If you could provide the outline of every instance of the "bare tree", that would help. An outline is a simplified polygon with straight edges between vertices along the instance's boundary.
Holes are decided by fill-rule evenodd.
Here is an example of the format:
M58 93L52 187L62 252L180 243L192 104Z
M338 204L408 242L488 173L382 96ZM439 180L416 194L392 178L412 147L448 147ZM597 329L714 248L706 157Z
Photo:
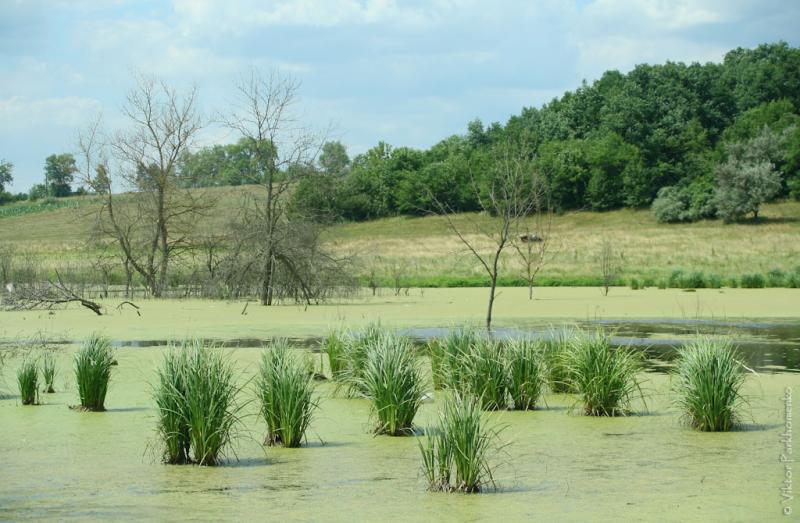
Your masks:
M531 182L531 211L529 216L521 218L515 222L516 227L515 236L512 244L523 265L523 276L527 284L529 301L533 299L533 289L535 278L541 270L551 259L554 248L552 235L553 211L550 201L546 182L539 176L535 172Z
M299 82L276 71L264 76L256 70L251 70L249 75L242 78L236 87L237 99L234 111L224 119L225 125L239 133L251 149L251 181L262 187L258 195L249 197L245 202L239 237L257 248L260 264L258 272L260 301L262 305L272 305L276 297L277 279L281 271L285 277L294 278L304 294L305 301L310 301L308 282L302 279L297 260L291 257L296 245L291 239L296 229L287 210L287 194L298 178L306 174L317 158L324 141L323 136L300 126L292 108L297 102Z
M39 308L49 309L75 302L91 310L98 315L103 315L99 303L84 298L81 292L71 287L64 282L56 270L56 280L43 283L32 283L15 286L13 291L7 292L3 298L3 303L6 308L12 310L31 310Z
M621 268L617 261L617 255L612 241L607 238L603 238L598 259L601 275L604 294L606 296L608 295L610 286L614 284L621 272Z
M178 161L182 153L190 148L202 124L196 110L197 90L193 89L183 96L162 81L150 77L138 76L136 85L129 93L122 112L130 125L105 141L101 137L99 119L91 123L78 139L83 162L82 180L103 198L97 217L97 229L112 239L123 254L126 264L141 276L152 295L158 297L165 291L171 262L179 252L189 246L188 237L199 215L209 209L212 204L207 198L183 188L178 177ZM130 193L118 195L112 190L112 178L119 179Z
M486 330L491 330L492 316L500 267L500 259L503 252L513 241L513 234L520 229L520 222L533 211L535 198L531 186L531 179L533 172L532 163L526 149L507 141L494 147L491 166L486 176L486 187L482 188L475 180L472 184L482 210L495 218L486 222L471 218L468 227L461 227L453 218L455 212L447 205L437 201L438 210L446 219L449 227L479 263L489 277L490 283L486 321ZM487 241L493 246L489 253L482 252L479 244L480 240Z

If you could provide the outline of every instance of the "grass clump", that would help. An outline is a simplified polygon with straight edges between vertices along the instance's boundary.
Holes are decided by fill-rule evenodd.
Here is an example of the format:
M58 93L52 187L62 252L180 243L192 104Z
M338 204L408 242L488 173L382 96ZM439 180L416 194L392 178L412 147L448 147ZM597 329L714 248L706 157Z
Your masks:
M763 275L758 273L753 273L749 274L744 274L740 277L739 284L740 288L764 288L766 285L766 281Z
M631 401L637 392L642 396L637 374L641 367L640 358L631 350L622 348L612 349L609 336L600 330L594 333L580 333L571 338L569 348L566 354L566 365L573 391L579 395L585 414L595 416L614 416L628 414Z
M568 369L566 355L569 345L571 339L577 335L576 330L571 328L563 328L559 330L552 330L544 344L543 358L546 380L550 388L553 393L569 393L571 384Z
M369 343L360 387L371 402L373 413L376 419L375 433L396 436L411 433L415 415L421 404L425 390L420 370L417 363L416 355L409 341L405 338L389 334L385 334Z
M509 383L505 361L505 346L500 342L493 340L482 338L471 345L469 351L461 358L466 386L460 390L473 394L480 399L482 406L485 410L498 410L507 408Z
M346 335L340 331L331 331L324 341L322 347L322 351L328 356L329 366L332 378L336 379L341 376L346 364L345 357L345 352L348 341Z
M342 363L336 363L339 372L333 374L338 384L346 389L349 395L353 397L363 397L366 392L363 388L363 373L367 358L368 347L383 336L385 332L379 324L373 323L358 331L352 331L338 336L342 343L336 350L341 350L335 357Z
M256 387L261 406L261 413L267 425L267 444L294 448L301 445L315 409L317 405L313 398L313 380L305 364L292 354L287 340L278 340L268 347L262 355Z
M508 392L511 402L511 407L515 410L531 410L535 408L541 396L545 379L545 371L543 362L541 344L528 340L514 340L507 343L505 351L508 385Z
M493 484L493 471L489 461L491 453L496 447L498 433L495 429L486 427L482 420L481 403L478 397L456 393L453 397L445 401L439 413L439 426L429 430L426 436L418 440L422 458L422 469L430 491L459 492L474 493L483 489L486 485Z
M450 331L443 339L434 341L429 344L433 379L435 389L449 388L458 389L462 387L466 380L465 370L462 363L465 355L469 353L473 345L480 339L473 327L459 327Z
M75 357L75 372L81 409L89 411L105 411L104 403L107 392L114 360L110 340L102 336L92 335L81 346Z
M38 377L38 366L35 360L31 359L25 359L17 370L17 378L21 399L22 405L34 405L38 403L38 388L39 384Z
M42 355L41 365L42 375L44 382L44 393L54 393L55 391L54 384L57 371L56 368L55 356L52 352L48 351Z
M231 444L241 407L236 401L238 391L233 366L223 353L205 346L200 340L194 340L172 348L165 354L154 396L158 410L158 430L165 447L164 461L168 463L195 463L199 465L217 465L226 447Z
M745 379L744 368L738 359L732 344L729 340L704 337L681 349L676 367L673 389L676 395L675 403L683 413L684 417L693 428L703 431L729 431L737 421L737 412L743 401L740 391Z

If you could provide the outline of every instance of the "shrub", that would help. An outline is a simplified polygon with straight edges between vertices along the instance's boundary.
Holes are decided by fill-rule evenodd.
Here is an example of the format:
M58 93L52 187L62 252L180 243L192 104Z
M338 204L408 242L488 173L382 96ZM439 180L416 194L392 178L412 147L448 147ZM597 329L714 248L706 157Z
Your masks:
M740 279L740 288L761 288L765 287L765 279L762 274L754 273L749 274L743 274Z
M722 288L723 284L722 278L718 275L713 273L708 276L707 281L707 288L718 289Z
M542 393L545 374L541 344L528 340L513 340L508 343L505 350L508 384L508 390L512 405L514 410L530 410L535 408Z
M609 336L601 331L593 333L582 333L571 339L566 355L566 364L573 390L579 395L585 414L595 416L608 416L623 415L627 413L632 399L637 392L642 396L637 374L641 367L640 360L632 350L622 348L612 349Z
M317 405L313 398L313 380L304 363L294 356L286 339L272 343L262 355L259 376L257 383L257 391L261 406L261 413L267 425L267 442L271 445L282 445L286 447L299 447L312 418L313 413Z
M482 421L480 400L473 396L463 396L456 392L454 397L445 401L439 413L439 427L427 430L427 436L418 440L422 458L422 469L428 483L428 490L450 492L457 491L470 493L478 492L488 484L493 484L493 470L489 463L490 453L494 449L498 436L497 430L485 426Z
M42 374L44 381L44 391L47 393L54 393L55 391L54 387L56 372L56 367L54 354L48 351L43 354L41 362L42 370Z
M407 339L393 335L387 334L369 342L366 361L363 371L361 388L372 404L372 410L376 420L375 433L395 436L411 433L413 420L422 401L425 391L420 371L417 364L416 355Z
M114 362L110 339L101 336L93 335L81 344L82 345L75 357L75 372L81 409L91 411L105 411L104 403Z
M641 290L643 287L642 283L636 278L631 278L629 285L632 291L633 290Z
M28 358L23 361L17 371L17 378L21 399L22 405L34 405L38 403L38 367L36 361Z
M768 272L766 280L766 287L782 287L786 284L787 277L786 273L779 269L773 269Z
M688 275L681 283L681 288L697 289L706 288L706 280L705 276L703 272L695 271Z
M673 389L676 396L675 403L682 412L685 419L692 427L702 431L726 431L732 429L737 420L737 411L743 401L740 391L745 379L742 366L730 341L710 338L702 338L680 350L675 372Z

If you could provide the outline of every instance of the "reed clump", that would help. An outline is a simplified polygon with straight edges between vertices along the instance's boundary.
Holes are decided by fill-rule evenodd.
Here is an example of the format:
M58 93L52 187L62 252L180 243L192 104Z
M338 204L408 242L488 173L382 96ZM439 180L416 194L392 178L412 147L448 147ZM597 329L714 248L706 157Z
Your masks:
M88 411L105 411L105 400L114 363L113 353L110 340L104 336L93 335L83 342L75 357L75 373L80 401L80 409Z
M731 341L726 339L703 337L680 350L674 374L673 390L675 395L675 403L682 412L684 418L690 426L701 431L727 431L733 429L739 418L738 413L744 402L741 389L745 381L745 369L739 359Z
M217 465L234 440L236 428L240 420L240 412L243 406L237 402L237 396L240 391L232 364L221 351L205 346L201 340L186 341L179 347L171 347L165 354L153 394L158 410L158 432L164 445L164 462L173 464L194 463L200 465Z
M281 445L285 447L300 447L318 404L313 399L313 381L306 364L293 354L291 348L286 340L279 340L272 343L262 355L256 387L261 408L260 412L267 425L267 444L272 445Z
M481 400L475 396L456 393L444 402L438 416L438 426L428 430L427 435L418 439L422 460L422 469L430 491L475 493L480 491L489 485L494 485L493 468L490 462L493 451L498 449L498 432L495 428L487 427L482 419Z
M38 390L39 386L38 373L38 366L36 360L27 357L21 364L17 370L17 379L22 405L34 405L38 403Z
M572 391L576 393L586 415L599 416L611 416L624 415L630 412L630 405L635 396L643 397L637 375L641 368L641 358L631 350L626 348L612 348L610 336L602 331L591 333L579 333L571 338L566 354L566 367Z
M423 400L425 389L421 372L417 360L417 355L408 339L390 333L386 333L370 341L368 345L359 387L364 393L365 397L371 401L373 414L376 420L374 433L395 436L410 434L413 429L413 420Z
M41 369L44 382L44 393L54 393L55 389L54 385L57 372L55 355L51 351L47 351L42 355L41 364Z

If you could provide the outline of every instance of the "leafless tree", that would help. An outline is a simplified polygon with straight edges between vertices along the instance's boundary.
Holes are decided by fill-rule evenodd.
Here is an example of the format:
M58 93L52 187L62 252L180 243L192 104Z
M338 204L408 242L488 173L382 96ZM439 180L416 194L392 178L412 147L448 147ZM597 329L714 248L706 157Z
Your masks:
M299 278L299 260L291 256L297 244L291 240L298 228L287 211L287 193L300 176L304 175L316 160L324 141L324 135L309 130L301 126L294 112L300 84L297 80L274 71L265 76L256 70L251 70L236 86L237 98L233 112L223 118L226 125L240 135L251 149L251 182L257 183L261 189L258 194L247 198L239 229L239 238L249 242L257 251L260 264L258 268L259 296L262 305L272 305L275 299L279 274L289 278ZM298 279L294 282L303 290L305 302L312 298L306 293L309 289L307 280Z
M101 306L97 303L87 299L78 291L65 283L56 270L56 280L42 283L33 283L18 285L11 291L4 294L3 299L4 307L11 310L31 310L40 308L49 309L75 302L91 310L98 315L102 315Z
M529 215L520 219L515 222L516 229L512 245L523 265L523 276L527 284L529 301L533 299L533 290L535 278L541 270L551 259L556 248L552 234L554 213L552 208L546 183L535 171L531 181L531 211Z
M602 281L604 294L606 296L608 295L610 286L617 280L621 272L621 268L617 260L617 255L612 241L607 238L603 238L601 245L601 249L598 258Z
M513 241L513 236L520 228L520 222L533 211L535 198L531 186L533 167L530 156L525 148L510 142L505 142L494 147L490 170L485 175L485 189L475 180L472 184L482 210L495 218L489 221L471 219L468 226L462 227L453 219L454 211L445 204L437 202L440 213L445 217L450 228L471 254L479 263L489 277L490 283L486 321L487 330L491 330L493 308L500 269L500 259L503 252ZM489 253L482 252L479 244L480 240L488 241L493 246Z
M199 215L208 210L213 204L203 193L192 192L182 187L178 177L178 161L182 153L190 148L196 135L201 128L201 120L196 111L197 90L193 89L182 95L164 82L151 77L138 76L136 86L129 92L122 112L129 125L106 140L101 136L99 119L94 121L79 137L78 143L82 158L82 180L103 198L97 217L97 229L112 239L123 254L126 264L141 276L152 295L158 297L165 291L171 262L189 243L189 235ZM119 195L112 190L112 178L121 181L129 193Z

